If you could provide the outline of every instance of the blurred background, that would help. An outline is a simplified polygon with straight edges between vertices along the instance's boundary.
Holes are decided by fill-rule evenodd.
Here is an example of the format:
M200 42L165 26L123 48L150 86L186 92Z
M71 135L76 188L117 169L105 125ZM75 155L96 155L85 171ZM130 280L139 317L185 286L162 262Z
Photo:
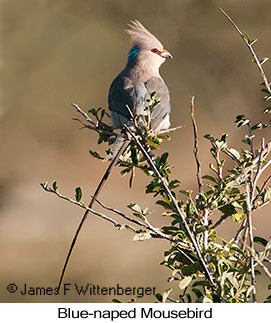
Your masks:
M95 134L83 129L72 118L78 116L71 106L73 101L86 110L93 107L107 107L107 94L110 83L125 65L130 45L128 37L124 30L131 19L138 19L151 30L174 56L174 60L167 61L161 68L161 73L171 92L173 126L184 125L182 129L172 135L172 139L162 145L162 150L170 152L169 162L175 166L173 175L181 180L182 188L196 189L195 170L192 147L193 137L190 118L189 95L196 95L195 107L200 137L200 153L203 166L203 173L207 173L210 160L208 141L202 137L207 132L219 137L224 132L230 133L230 145L237 147L244 147L240 140L246 130L236 128L234 122L235 116L243 113L254 122L264 121L265 117L262 112L265 107L259 85L260 75L240 37L219 10L219 6L223 7L249 36L260 40L255 46L259 58L271 55L270 31L271 27L269 0L247 0L245 5L234 0L163 0L157 1L121 0L32 0L18 1L0 0L1 41L0 48L0 134L1 138L0 153L1 162L0 173L0 301L8 302L104 302L113 300L111 296L77 296L74 292L65 297L22 296L18 293L10 294L5 290L8 283L16 283L20 289L23 285L56 287L62 266L73 235L82 215L82 210L43 191L39 182L58 180L62 193L73 197L75 187L82 186L85 200L92 194L107 165L89 156L89 147L103 153L102 147L97 147ZM89 216L77 243L64 282L83 284L91 283L105 286L156 287L156 291L162 292L173 285L167 283L168 270L159 264L163 259L163 251L169 247L165 241L132 242L132 233L117 230L109 224L93 216ZM126 206L131 202L136 202L145 207L152 209L151 222L158 227L167 223L169 219L161 217L161 209L154 204L151 197L144 194L144 189L149 180L138 172L133 189L128 189L128 177L119 177L119 169L115 169L100 198L106 204L127 212ZM270 205L253 217L257 235L270 239ZM220 232L224 238L231 239L231 234L239 226L229 221L221 227ZM261 276L258 281L259 301L263 301L268 292L265 277ZM270 79L271 66L268 61L264 66L267 75ZM140 302L154 301L154 296L136 300ZM264 130L261 134L270 139L270 130ZM127 302L129 297L118 297Z

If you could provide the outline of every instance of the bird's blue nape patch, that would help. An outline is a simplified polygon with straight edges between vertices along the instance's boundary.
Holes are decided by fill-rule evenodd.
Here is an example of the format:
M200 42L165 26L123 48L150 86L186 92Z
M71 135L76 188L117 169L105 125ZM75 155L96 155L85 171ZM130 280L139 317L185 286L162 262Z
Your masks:
M128 62L130 62L134 61L137 56L139 52L139 46L134 46L134 48L133 46L129 52L128 57Z

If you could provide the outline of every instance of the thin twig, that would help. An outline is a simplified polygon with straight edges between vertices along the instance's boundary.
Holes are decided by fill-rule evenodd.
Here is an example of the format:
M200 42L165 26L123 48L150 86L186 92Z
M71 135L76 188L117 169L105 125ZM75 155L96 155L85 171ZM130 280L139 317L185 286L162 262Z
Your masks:
M199 158L198 136L197 124L196 123L194 109L194 96L192 96L191 98L190 96L191 108L191 116L193 128L194 136L194 148L193 150L196 162L197 169L197 173L196 174L198 183L199 193L203 192L202 191L203 186L201 174L201 166Z
M246 247L249 251L251 255L254 259L260 266L264 271L269 278L270 280L271 278L271 274L267 267L262 263L262 260L261 262L255 253L255 250L254 250L247 245L246 246Z
M235 28L238 32L239 34L242 38L249 49L258 68L265 84L266 89L271 93L271 90L270 85L262 67L262 65L257 56L251 44L251 43L248 42L245 36L239 28L228 14L221 8L219 8L221 12L222 12Z
M99 200L96 197L96 202L103 208L118 215L127 220L131 222L140 226L146 227L147 226L143 223L135 219L132 219L130 218L126 215L120 211L111 207L109 207L104 204Z
M251 126L251 122L250 122L246 125L248 126L249 136L249 140L252 156L252 158L255 158L255 154L253 142L253 138Z
M72 106L83 116L86 120L87 121L93 125L96 126L96 123L89 117L87 113L86 113L82 110L81 109L77 104L73 103L72 102Z
M237 231L234 239L235 240L238 242L241 236L242 232L245 228L247 225L247 218L245 218L242 222L241 226L240 227Z
M259 192L256 196L253 201L253 206L254 204L259 197L262 193L265 187L271 179L271 174L264 182Z
M231 186L235 181L238 184L246 179L247 175L254 167L258 165L259 159L259 155L258 155L251 161L251 165L250 166L245 168L238 176L228 183L227 182L227 186ZM270 152L271 148L271 139L264 147L261 158L262 160L266 160L265 159ZM271 163L271 160L269 160L261 170L261 174L267 167L269 167Z
M248 230L250 245L251 250L254 252L253 232L252 221L252 190L253 192L252 183L252 179L250 175L246 185L247 207L247 219ZM252 291L252 295L253 303L256 303L256 281L255 272L254 259L251 255L250 259L251 279L251 284L253 287Z
M158 229L152 226L149 221L148 221L146 217L144 217L144 220L147 225L147 227L158 235L164 238L165 239L172 241L173 241L172 237L168 236L170 235L165 234Z
M163 130L160 130L157 135L159 136L160 135L175 131L184 127L186 126L178 126L176 127Z
M92 126L88 124L87 124L78 118L73 118L74 121L76 121L80 122L83 126L81 129L87 128L88 129L95 131L100 134L101 133L102 133L115 137L119 136L118 135L118 134L113 132L104 130L97 127L97 125L93 126Z
M88 208L91 209L101 191L113 168L117 162L119 157L122 153L124 151L122 150L126 148L126 143L124 142L119 149L119 150L114 157L110 163L107 169L98 185L92 198L89 204ZM68 251L61 273L57 289L60 290L63 279L73 250L84 223L87 219L89 210L87 208L78 226L75 233Z
M129 128L127 125L124 125L125 128L130 134L142 152L148 162L149 162L150 166L157 175L161 181L167 193L171 199L174 206L177 212L180 216L181 221L193 245L207 278L211 284L212 288L215 288L215 284L203 257L200 250L197 242L188 224L185 219L185 215L181 210L179 207L178 203L172 193L170 189L167 181L166 178L162 177L160 173L156 167L152 159L147 152L143 146L134 134Z
M122 224L107 216L101 213L96 211L89 207L87 207L84 203L80 202L79 202L68 197L63 195L57 191L54 190L49 187L42 185L43 189L48 192L52 193L56 195L60 198L69 202L84 209L93 214L101 218L106 221L110 222L115 225L114 226L118 227L122 227L123 226Z

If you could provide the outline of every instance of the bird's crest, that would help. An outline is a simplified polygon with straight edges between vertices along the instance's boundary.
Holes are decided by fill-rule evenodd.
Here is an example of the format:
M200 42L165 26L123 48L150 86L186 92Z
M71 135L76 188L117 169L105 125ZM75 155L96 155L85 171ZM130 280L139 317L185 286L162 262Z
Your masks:
M130 29L126 30L126 32L130 35L133 46L137 46L140 48L146 48L148 49L157 48L162 51L163 47L163 46L159 40L149 31L137 20L133 20L129 25Z

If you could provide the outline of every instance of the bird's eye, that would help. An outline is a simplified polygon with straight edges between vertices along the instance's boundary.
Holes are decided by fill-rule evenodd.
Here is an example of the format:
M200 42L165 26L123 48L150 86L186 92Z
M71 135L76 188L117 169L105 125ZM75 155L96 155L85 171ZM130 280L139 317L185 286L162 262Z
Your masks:
M156 48L155 48L151 50L152 52L157 53L160 51Z

